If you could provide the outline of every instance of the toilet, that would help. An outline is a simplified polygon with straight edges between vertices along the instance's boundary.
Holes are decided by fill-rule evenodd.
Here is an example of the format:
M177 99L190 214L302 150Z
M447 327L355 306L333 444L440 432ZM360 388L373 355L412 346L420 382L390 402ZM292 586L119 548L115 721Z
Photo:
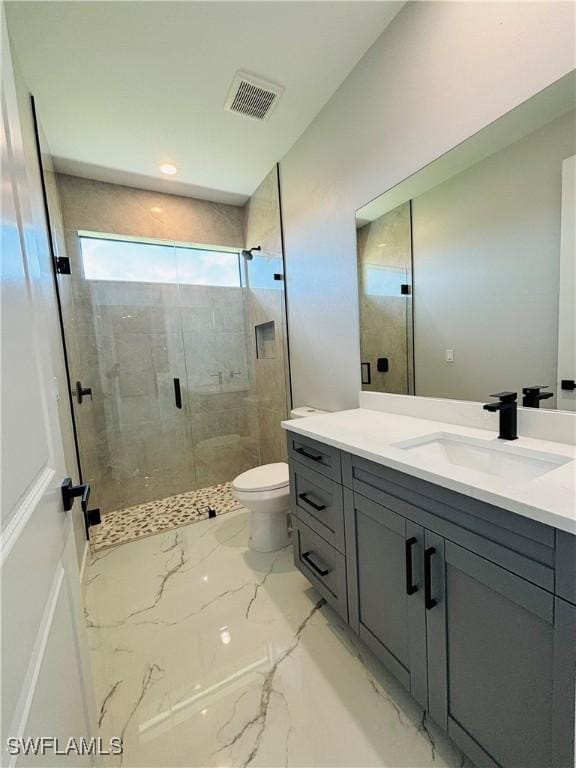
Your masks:
M264 465L251 469L237 476L232 483L232 495L251 512L249 547L259 552L269 552L278 550L288 545L289 477L288 463L280 462ZM291 410L290 418L302 418L327 412L322 410L305 406Z

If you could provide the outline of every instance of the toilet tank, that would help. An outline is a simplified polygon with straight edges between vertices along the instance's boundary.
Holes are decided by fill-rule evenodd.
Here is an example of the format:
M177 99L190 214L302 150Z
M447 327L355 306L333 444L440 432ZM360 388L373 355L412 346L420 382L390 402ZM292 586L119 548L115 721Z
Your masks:
M291 419L303 418L321 414L328 413L328 411L307 406L302 406L291 410L290 415Z

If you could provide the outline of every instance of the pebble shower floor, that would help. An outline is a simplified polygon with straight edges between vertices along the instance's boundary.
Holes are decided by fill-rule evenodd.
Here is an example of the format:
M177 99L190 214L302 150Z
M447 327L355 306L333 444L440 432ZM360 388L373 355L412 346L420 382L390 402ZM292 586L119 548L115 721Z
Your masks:
M241 504L232 496L231 483L220 484L171 496L165 498L102 514L101 524L92 528L90 537L91 549L95 552L189 524L197 521L204 520L211 516L218 515L240 508Z

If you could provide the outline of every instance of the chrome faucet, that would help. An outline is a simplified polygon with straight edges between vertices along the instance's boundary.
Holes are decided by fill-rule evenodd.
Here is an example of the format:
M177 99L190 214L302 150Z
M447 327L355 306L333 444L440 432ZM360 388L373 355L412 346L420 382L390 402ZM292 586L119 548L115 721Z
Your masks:
M495 403L490 403L483 405L483 409L492 412L500 412L499 429L499 439L510 440L514 440L518 438L517 431L517 392L500 392L489 396L499 398L499 402Z

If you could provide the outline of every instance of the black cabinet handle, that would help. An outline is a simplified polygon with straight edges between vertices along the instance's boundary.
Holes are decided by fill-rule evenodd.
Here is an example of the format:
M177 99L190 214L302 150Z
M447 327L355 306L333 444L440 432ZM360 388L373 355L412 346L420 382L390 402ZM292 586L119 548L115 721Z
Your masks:
M426 548L424 555L425 573L425 607L427 611L438 605L436 599L432 598L431 591L431 560L436 551L435 547Z
M302 455L307 458L317 462L322 460L322 455L316 455L309 453L305 450L305 448L300 447L295 449L295 453L296 452Z
M174 386L175 402L176 408L181 409L182 407L181 389L180 384L180 378L174 378Z
M322 577L324 577L330 573L330 569L326 569L319 566L312 560L310 556L313 553L310 551L302 554L302 559L316 572Z
M302 493L297 496L316 511L321 511L326 509L326 505L322 504L317 504L309 498L307 493Z
M417 542L417 537L411 537L406 540L405 545L406 573L406 594L410 596L418 591L418 587L413 584L412 548Z

